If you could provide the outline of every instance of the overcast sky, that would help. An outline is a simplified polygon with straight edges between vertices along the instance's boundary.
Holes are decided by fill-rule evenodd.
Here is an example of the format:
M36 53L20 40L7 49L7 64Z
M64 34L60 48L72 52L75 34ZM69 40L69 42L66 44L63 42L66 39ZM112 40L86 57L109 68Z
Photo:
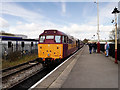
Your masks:
M2 16L0 18L0 29L6 32L17 34L23 34L28 36L28 38L38 38L39 34L43 32L46 29L56 29L68 34L69 34L77 38L82 40L86 38L89 39L91 39L93 35L95 35L94 39L97 39L97 4L93 2L2 2L2 7L0 8ZM109 33L114 27L112 23L111 22L114 17L115 16L110 13L113 11L114 7L118 7L118 3L116 2L99 2L99 9L100 29L100 39L109 39Z

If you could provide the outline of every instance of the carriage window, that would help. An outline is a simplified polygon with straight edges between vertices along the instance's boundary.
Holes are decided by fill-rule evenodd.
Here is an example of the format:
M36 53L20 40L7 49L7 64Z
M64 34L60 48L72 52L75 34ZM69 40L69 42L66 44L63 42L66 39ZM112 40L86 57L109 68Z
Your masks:
M33 42L31 42L31 47L33 47Z
M44 42L45 38L45 36L40 36L40 42Z
M55 36L55 39L56 43L60 43L61 41L61 36Z
M69 41L68 36L67 38L66 36L67 44Z
M24 47L24 42L21 42L21 47Z
M73 42L70 38L69 40L69 44L72 44Z
M50 35L46 36L46 39L54 39L54 36L53 35Z
M12 47L12 43L10 42L8 42L8 48L11 48Z

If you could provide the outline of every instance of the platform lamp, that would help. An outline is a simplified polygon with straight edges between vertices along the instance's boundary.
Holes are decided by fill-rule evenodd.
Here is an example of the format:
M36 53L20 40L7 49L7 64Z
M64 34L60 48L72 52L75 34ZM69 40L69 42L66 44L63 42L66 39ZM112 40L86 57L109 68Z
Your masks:
M115 63L117 64L118 63L117 60L117 14L120 13L120 11L115 7L112 13L113 14L115 14Z

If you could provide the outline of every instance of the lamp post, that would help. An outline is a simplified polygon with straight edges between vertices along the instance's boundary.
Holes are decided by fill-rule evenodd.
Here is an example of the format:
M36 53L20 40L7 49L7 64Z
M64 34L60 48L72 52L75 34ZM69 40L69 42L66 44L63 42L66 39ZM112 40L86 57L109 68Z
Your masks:
M118 63L117 60L117 13L119 13L120 11L118 11L116 7L115 7L112 13L113 14L115 14L115 63L117 64Z
M100 44L99 40L100 42L99 30L99 4L98 0L96 1L98 2L94 2L97 4L97 27L98 25L97 33L98 37L97 48L97 53L100 53Z

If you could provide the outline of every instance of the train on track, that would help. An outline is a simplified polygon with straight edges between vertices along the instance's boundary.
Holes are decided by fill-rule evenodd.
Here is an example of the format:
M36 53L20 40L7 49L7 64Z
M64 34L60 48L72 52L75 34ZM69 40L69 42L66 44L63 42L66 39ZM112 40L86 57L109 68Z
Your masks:
M45 65L57 63L61 62L64 58L65 58L69 56L75 52L80 48L84 45L83 44L79 39L75 39L74 37L66 34L60 31L56 30L44 30L44 32L43 33L39 35L38 50L38 55L39 61L43 64L47 64Z
M9 59L11 58L9 58L12 53L15 54L13 53L18 53L25 54L35 52L37 53L37 48L38 50L37 43L38 45L38 40L34 39L25 39L21 37L15 36L9 36L1 35L0 38L1 39L0 46L1 47L0 50L1 48L0 52L0 56L2 56L2 59L7 59L5 60Z

